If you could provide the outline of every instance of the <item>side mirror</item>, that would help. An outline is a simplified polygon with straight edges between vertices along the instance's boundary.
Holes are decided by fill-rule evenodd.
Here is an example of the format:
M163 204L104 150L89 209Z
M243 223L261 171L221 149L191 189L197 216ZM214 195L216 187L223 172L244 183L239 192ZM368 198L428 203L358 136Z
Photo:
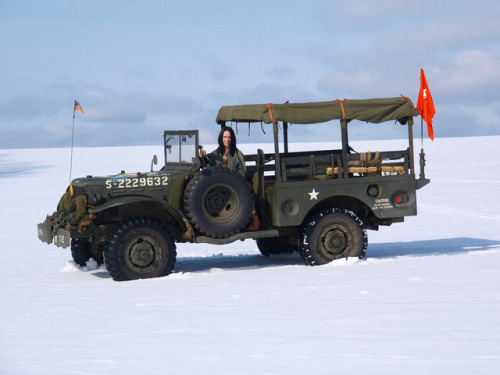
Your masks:
M151 162L151 172L153 172L153 164L156 165L157 165L158 161L158 159L156 155L154 155Z

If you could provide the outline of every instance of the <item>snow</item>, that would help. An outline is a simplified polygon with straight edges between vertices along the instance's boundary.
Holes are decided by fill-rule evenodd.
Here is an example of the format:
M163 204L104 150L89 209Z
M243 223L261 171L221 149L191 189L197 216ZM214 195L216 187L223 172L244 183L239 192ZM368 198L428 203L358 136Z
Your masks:
M179 244L175 273L163 278L116 283L92 261L80 270L71 260L70 252L38 241L35 225L53 211L69 180L70 149L34 149L0 150L0 255L0 374L293 374L361 374L497 374L500 369L500 205L497 193L500 187L500 136L438 139L425 142L427 160L426 173L432 183L418 191L418 215L377 232L369 231L369 245L366 260L340 260L321 267L306 267L297 254L261 257L253 240L221 246ZM148 170L153 153L163 156L161 147L123 147L74 149L72 177ZM400 146L401 141L354 142L353 147L362 151L388 150ZM252 145L242 145L244 153L256 148ZM310 144L293 147L315 147Z

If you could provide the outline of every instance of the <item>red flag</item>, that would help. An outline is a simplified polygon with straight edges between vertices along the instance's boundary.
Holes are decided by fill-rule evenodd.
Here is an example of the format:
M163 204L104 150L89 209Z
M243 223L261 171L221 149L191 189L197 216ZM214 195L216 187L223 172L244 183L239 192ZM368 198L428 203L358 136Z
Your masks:
M429 89L423 69L421 69L420 80L420 89L417 103L417 107L416 107L423 119L427 124L427 128L429 137L432 141L434 138L432 123L432 119L435 113L435 110L432 97Z

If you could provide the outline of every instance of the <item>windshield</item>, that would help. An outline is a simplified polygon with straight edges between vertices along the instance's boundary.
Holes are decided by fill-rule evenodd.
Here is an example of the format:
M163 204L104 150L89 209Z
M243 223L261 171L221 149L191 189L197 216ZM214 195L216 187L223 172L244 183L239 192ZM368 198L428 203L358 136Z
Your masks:
M164 136L165 142L165 162L176 163L191 163L197 158L197 136L196 132L183 132L177 133L165 132Z

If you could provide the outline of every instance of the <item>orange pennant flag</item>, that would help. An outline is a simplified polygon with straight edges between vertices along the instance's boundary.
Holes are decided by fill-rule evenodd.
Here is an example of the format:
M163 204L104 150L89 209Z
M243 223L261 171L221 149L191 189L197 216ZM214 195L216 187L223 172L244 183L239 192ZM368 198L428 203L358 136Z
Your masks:
M432 141L434 139L434 135L433 131L432 122L433 117L436 112L434 106L433 101L426 79L423 69L421 69L420 80L420 89L416 108L419 112L423 119L427 124L427 128L429 137Z

